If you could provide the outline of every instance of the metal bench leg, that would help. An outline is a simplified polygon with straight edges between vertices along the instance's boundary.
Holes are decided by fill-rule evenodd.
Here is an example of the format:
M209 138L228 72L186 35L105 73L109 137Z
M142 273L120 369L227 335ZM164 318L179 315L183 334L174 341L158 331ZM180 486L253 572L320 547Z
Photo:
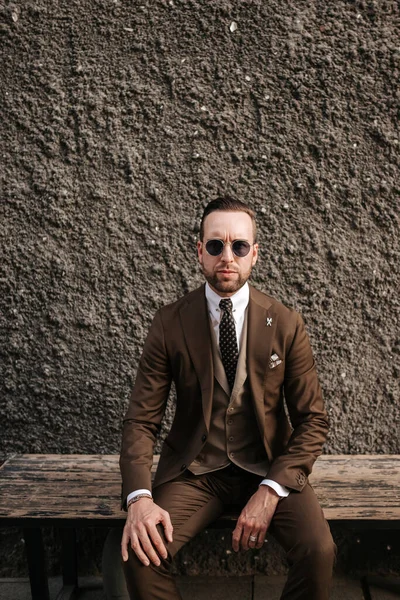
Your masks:
M78 580L77 563L76 540L76 530L73 528L60 528L59 530L61 542L61 560L62 564L63 586L56 598L56 600L76 600L78 597Z
M25 542L25 546L28 565L32 600L50 600L47 573L45 555L41 528L31 527L33 528L24 528L23 533Z
M63 582L64 586L69 586L78 587L77 551L76 546L76 530L73 528L60 528L60 534L62 546L62 562Z

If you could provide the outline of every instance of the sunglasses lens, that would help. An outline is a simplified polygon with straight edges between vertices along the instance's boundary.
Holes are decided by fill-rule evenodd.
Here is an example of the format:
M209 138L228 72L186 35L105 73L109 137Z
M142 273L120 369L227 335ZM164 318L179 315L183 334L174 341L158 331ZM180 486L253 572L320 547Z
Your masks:
M247 241L237 240L233 242L232 246L232 250L235 255L239 257L246 257L250 250L250 245Z
M222 241L217 239L213 239L206 242L206 249L208 253L212 256L217 256L221 254L223 250L224 245Z

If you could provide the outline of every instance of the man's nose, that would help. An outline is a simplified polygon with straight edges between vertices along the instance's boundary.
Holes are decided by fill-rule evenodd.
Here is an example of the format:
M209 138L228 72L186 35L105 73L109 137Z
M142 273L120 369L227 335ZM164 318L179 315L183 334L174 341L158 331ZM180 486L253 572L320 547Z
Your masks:
M231 244L225 244L222 252L221 259L225 262L231 262L234 260L234 256L232 250Z

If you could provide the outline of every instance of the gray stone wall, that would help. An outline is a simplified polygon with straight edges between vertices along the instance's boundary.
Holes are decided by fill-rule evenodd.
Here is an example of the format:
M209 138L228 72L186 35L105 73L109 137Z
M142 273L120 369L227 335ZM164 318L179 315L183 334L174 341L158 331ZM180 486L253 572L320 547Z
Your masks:
M0 5L1 65L1 276L0 453L21 452L113 453L119 450L121 424L147 328L156 309L201 283L195 252L199 218L207 201L224 191L252 204L258 215L261 255L252 283L303 313L311 339L332 424L326 453L399 453L399 233L398 40L399 5L394 0L338 2L173 0L167 1L7 0ZM172 404L164 428L171 422Z

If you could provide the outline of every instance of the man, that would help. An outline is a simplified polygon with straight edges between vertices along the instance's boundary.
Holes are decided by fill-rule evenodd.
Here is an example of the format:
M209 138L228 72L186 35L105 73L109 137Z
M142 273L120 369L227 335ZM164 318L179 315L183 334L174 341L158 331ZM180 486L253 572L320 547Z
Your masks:
M182 545L207 526L229 507L239 505L241 512L232 536L232 546L235 551L261 547L269 530L285 549L290 569L282 600L328 600L335 550L329 529L307 478L326 438L328 425L309 342L300 315L246 283L259 256L254 213L245 203L229 198L218 198L208 204L203 215L197 252L206 284L156 313L145 344L124 425L120 463L123 483L123 505L129 508L122 539L122 555L129 594L136 600L171 600L181 598L170 572L171 560ZM154 444L164 412L172 379L177 391L176 413L170 432L164 443L152 491L150 471Z

